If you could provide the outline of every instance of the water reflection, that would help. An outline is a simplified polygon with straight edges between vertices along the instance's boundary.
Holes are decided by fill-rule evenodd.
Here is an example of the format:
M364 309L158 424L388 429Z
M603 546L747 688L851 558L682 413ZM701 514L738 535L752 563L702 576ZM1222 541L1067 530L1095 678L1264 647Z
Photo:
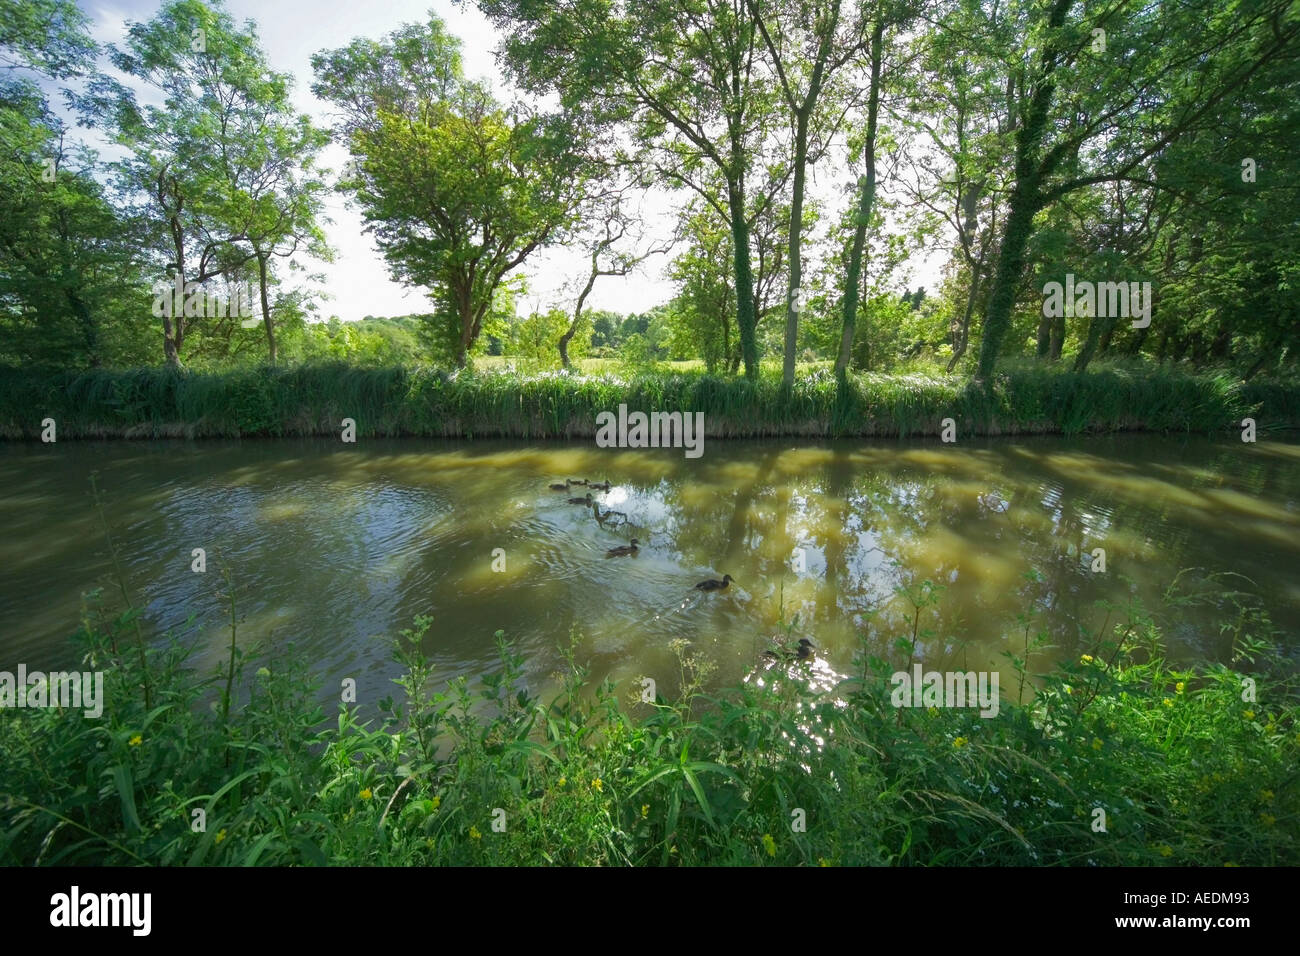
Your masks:
M447 678L492 666L494 630L503 629L527 655L535 690L546 689L571 630L581 634L580 656L597 679L653 676L668 694L678 668L668 643L679 638L716 663L718 684L755 676L774 635L811 636L828 679L849 671L858 645L887 658L898 635L910 630L913 607L894 593L931 580L945 590L921 625L917 655L932 667L1005 669L1003 653L1023 640L1017 614L1034 612L1056 655L1078 653L1104 620L1094 602L1139 598L1153 608L1180 567L1236 572L1252 579L1292 643L1300 620L1300 590L1292 574L1300 547L1300 446L1272 442L1250 445L1136 436L1082 441L1042 438L964 444L717 442L697 461L665 451L498 443L364 442L354 446L322 441L4 446L0 602L5 658L53 667L71 663L64 638L76 625L80 593L106 580L107 554L85 477L96 467L131 587L158 629L179 628L195 614L202 661L218 661L226 641L217 575L190 572L191 549L206 548L211 568L231 566L239 589L241 638L305 649L332 683L350 676L371 700L392 691L388 639L420 613L434 616L427 646ZM1183 623L1172 636L1180 653L1223 657L1227 640L1207 618ZM552 491L548 484L577 476L610 482L609 490ZM694 583L728 574L734 579L725 591L699 592ZM606 552L636 537L636 555L609 559ZM1098 548L1105 550L1106 572L1092 571ZM591 491L595 508L567 503Z

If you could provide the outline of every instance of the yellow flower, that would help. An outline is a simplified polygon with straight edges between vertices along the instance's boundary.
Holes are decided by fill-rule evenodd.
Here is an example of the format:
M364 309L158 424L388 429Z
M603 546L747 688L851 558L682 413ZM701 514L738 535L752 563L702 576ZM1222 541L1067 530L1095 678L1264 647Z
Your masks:
M1274 797L1273 791L1267 789L1262 791L1259 794L1261 800L1265 802L1269 802L1273 801Z
M1180 681L1175 684L1175 689L1176 693L1180 694L1184 693L1185 687L1185 683Z
M927 708L927 712L929 716L933 717L938 715L938 709L932 706Z
M481 839L481 834L476 826L471 825L469 833L470 838L476 840Z
M567 783L567 779L565 776L561 776L558 781L558 787L565 787Z
M1172 699L1168 698L1164 698L1162 701L1163 705L1167 707L1174 707Z
M819 857L819 866L824 867L830 867L832 864L827 859L823 857Z
M953 741L953 747L958 749L965 746L968 742L966 737L961 736L957 736Z
M1063 686L1064 692L1068 695L1072 695L1072 690L1071 686L1067 684Z
M649 805L642 805L641 810L641 815L644 820L648 815Z
M1254 719L1256 715L1253 710L1247 710L1243 712L1243 717L1249 721Z
M1270 721L1266 724L1264 729L1266 733L1273 733L1276 729L1276 722Z
M440 806L441 800L441 796L436 796L431 800L433 810L437 810Z
M1093 738L1091 744L1092 748L1096 751L1100 751L1104 747L1103 741L1099 738Z
M769 834L764 834L762 838L762 843L769 857L775 857L776 849L774 838Z
M373 795L371 788L366 788L361 790L359 795L362 800L368 800L372 799Z
M1087 664L1092 663L1094 659L1092 655L1085 654L1080 657L1081 663Z
M595 789L600 792L603 792L603 782L599 777L591 781L591 787Z
M1265 827L1270 827L1274 825L1276 821L1275 817L1273 815L1266 813L1262 813L1260 816L1261 821Z
M220 844L226 837L227 833L226 829L222 828L216 835L214 839L214 844Z
M129 746L138 746L142 743L142 739L141 735L137 734L130 738L129 742Z
M1173 856L1173 849L1167 845L1162 845L1156 849L1158 849L1159 854L1163 857L1167 858Z

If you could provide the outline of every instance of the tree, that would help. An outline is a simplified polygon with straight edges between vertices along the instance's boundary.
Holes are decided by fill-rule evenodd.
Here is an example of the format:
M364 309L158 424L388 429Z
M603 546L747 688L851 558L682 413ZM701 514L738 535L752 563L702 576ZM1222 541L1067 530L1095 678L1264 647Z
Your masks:
M1113 4L1087 23L1069 22L1072 0L1056 0L1045 10L1027 3L1020 14L1025 25L1022 61L1013 65L1016 124L1014 175L985 322L976 378L989 383L1008 328L1037 214L1069 194L1107 181L1151 181L1151 163L1180 138L1218 124L1228 104L1250 91L1270 60L1294 56L1300 21L1290 0L1224 5L1206 0L1197 0L1173 6L1124 2Z
M136 237L113 209L95 175L95 154L68 144L66 127L54 114L33 76L49 80L70 79L91 66L95 46L85 32L87 19L72 3L54 2L0 2L0 68L9 72L0 81L0 331L0 354L12 362L94 366L139 358L142 341L136 316L145 308Z
M581 198L586 178L584 159L572 144L583 141L584 131L563 115L526 115L521 107L507 112L481 83L464 81L459 67L459 45L433 14L425 27L405 26L379 43L359 39L345 49L313 56L318 81L312 90L338 105L344 117L340 130L354 158L352 174L340 185L357 197L376 242L395 275L405 282L432 290L444 342L462 367L481 332L499 286L532 252L563 235Z
M747 377L758 377L758 364L748 182L773 120L773 94L756 71L761 39L747 0L677 0L617 9L602 0L582 0L561 6L528 0L479 0L480 9L505 33L504 56L513 76L532 92L556 92L568 108L588 110L601 124L631 123L642 161L668 180L699 194L731 228L737 326ZM707 170L715 170L725 186L721 197L704 187L699 177Z
M79 103L88 124L105 126L114 140L132 153L116 166L122 188L144 199L138 210L152 251L165 262L178 295L160 294L164 355L168 365L179 366L187 334L203 315L175 307L175 301L214 278L230 278L256 256L248 230L257 220L248 187L261 191L257 181L267 174L268 165L244 162L264 148L267 121L287 108L287 77L270 71L251 22L240 27L220 5L189 0L171 0L147 23L130 23L125 49L110 48L110 60L118 70L163 95L164 106L140 106L133 90L108 76L97 77Z
M786 107L792 131L791 161L792 195L789 215L787 265L789 273L783 355L782 382L788 388L793 384L801 307L803 214L807 168L827 151L832 137L847 111L840 104L848 98L846 90L835 90L833 96L825 96L843 67L857 60L867 42L867 26L871 21L866 4L846 10L844 0L785 0L762 4L757 0L748 0L749 8L761 36Z

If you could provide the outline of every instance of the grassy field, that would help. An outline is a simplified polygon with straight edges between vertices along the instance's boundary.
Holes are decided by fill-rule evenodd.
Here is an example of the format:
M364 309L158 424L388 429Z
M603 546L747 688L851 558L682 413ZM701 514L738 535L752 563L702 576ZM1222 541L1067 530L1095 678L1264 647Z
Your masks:
M426 368L358 368L340 364L252 369L215 373L176 372L158 368L49 374L18 369L0 370L0 436L11 439L40 438L46 419L53 419L58 439L339 435L344 418L355 420L357 436L510 437L529 439L591 437L595 432L595 416L626 403L630 410L703 412L708 437L938 435L944 418L953 418L958 436L1141 430L1216 433L1240 428L1242 418L1256 417L1260 433L1300 425L1300 386L1263 381L1244 384L1225 374L1191 374L1157 366L1098 366L1083 374L1026 362L1000 371L989 392L971 387L964 378L933 372L852 375L842 388L827 367L808 369L785 391L774 367L756 381L660 368L637 372L610 370L574 373L477 370L453 375Z

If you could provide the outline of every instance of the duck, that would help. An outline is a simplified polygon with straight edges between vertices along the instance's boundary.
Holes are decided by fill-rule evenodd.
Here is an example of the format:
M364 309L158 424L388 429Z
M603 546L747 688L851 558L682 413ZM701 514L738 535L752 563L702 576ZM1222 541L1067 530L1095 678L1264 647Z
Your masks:
M551 490L562 491L566 491L570 486L570 481L566 479L565 483L552 483L548 486Z
M592 506L594 516L598 522L603 524L606 521L616 517L625 522L627 519L627 515L620 511L612 510L608 510L602 513L598 502L593 502Z
M585 479L568 479L571 484L576 485L587 486L589 482Z
M709 579L700 582L694 585L694 589L705 591L712 591L726 589L732 581L730 574L725 574L723 580Z
M615 547L607 550L606 557L613 557L635 555L638 551L638 539L632 538L629 545Z
M798 642L796 648L792 650L784 648L764 652L765 656L787 661L802 660L810 660L814 654L814 646L808 638L801 638Z
M611 485L609 481L602 482L593 482L589 480L586 483L588 487L600 491L607 492L611 489Z
M590 493L583 497L576 497L568 499L568 504L579 505L587 505L589 506L593 504L593 499Z

